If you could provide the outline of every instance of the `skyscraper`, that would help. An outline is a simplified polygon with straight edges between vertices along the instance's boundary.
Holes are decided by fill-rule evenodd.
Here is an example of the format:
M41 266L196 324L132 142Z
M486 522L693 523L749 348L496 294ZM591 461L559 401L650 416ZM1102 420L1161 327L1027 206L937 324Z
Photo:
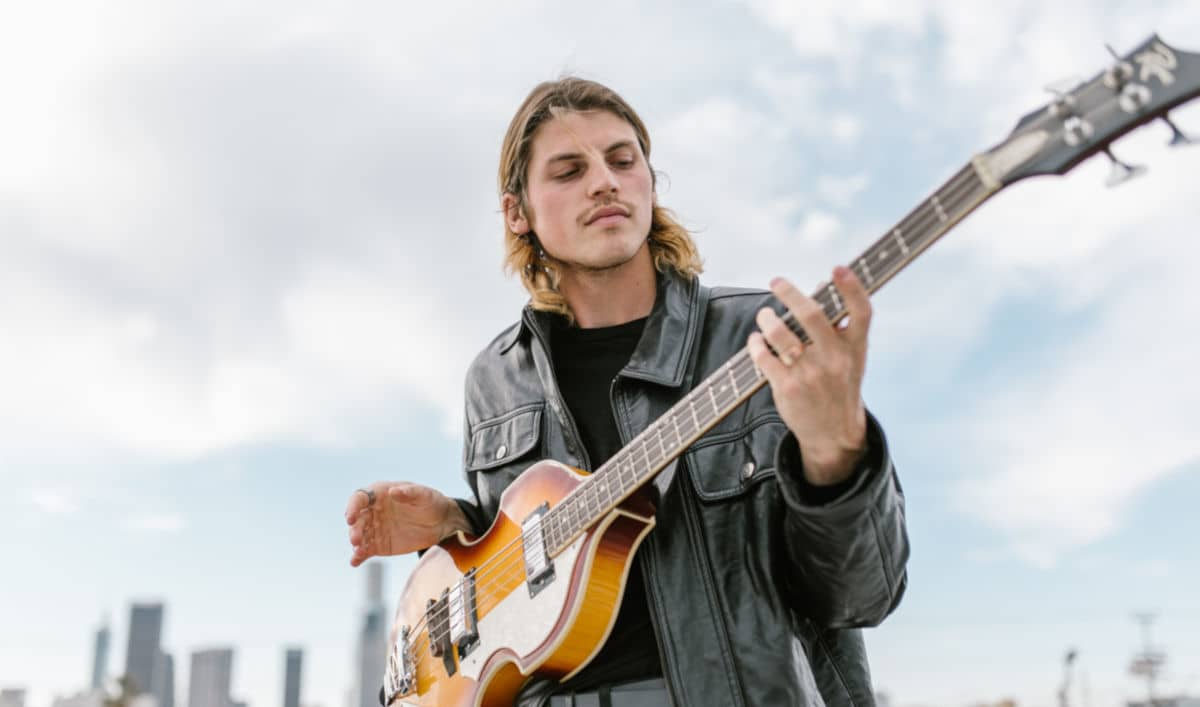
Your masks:
M378 562L367 563L367 600L363 615L362 626L359 635L356 670L358 681L356 707L379 707L378 694L384 679L387 644L388 627L386 608L383 602L383 565Z
M154 680L159 655L163 616L163 605L158 603L134 604L131 607L128 641L126 653L125 675L133 681L132 689L135 694L154 692L155 685Z
M215 648L191 653L191 661L188 698L188 707L231 707L233 703L231 692L232 669L234 652L232 648Z
M0 691L0 707L25 707L26 695L26 690L23 688L5 688Z
M109 647L111 636L107 616L103 625L96 631L94 641L93 666L90 687L94 689L102 687L106 678Z
M301 680L303 653L301 648L287 648L285 656L285 679L283 707L300 707Z
M158 707L174 707L175 694L174 667L173 655L160 650L156 662L156 668L152 691L158 702Z

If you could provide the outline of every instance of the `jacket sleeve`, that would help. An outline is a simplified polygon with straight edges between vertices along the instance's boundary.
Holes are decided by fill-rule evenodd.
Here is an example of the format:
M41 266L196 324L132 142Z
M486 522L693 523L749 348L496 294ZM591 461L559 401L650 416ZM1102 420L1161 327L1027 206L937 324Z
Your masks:
M804 479L798 441L789 431L780 442L776 460L779 487L786 507L785 526L792 577L791 583L802 605L796 608L824 627L841 628L878 625L898 604L906 587L906 565L909 553L903 494L888 451L883 431L875 418L868 412L868 450L849 480L833 487L814 487Z

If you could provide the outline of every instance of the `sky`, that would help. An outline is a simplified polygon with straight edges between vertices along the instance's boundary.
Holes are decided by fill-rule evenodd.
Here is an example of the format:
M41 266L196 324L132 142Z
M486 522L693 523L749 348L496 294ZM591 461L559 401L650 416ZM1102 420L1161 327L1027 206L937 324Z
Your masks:
M649 124L660 197L696 235L709 283L761 287L778 274L812 288L868 246L975 154L1005 139L1020 116L1049 100L1043 87L1070 76L1089 78L1108 64L1105 42L1123 53L1155 31L1175 47L1200 51L1200 10L1189 0L1006 2L721 0L702 8L680 2L573 4L515 0L505 3L48 1L0 8L0 391L0 687L27 687L31 707L83 688L90 676L91 633L108 617L114 633L110 672L121 670L131 601L165 601L164 647L175 654L181 701L192 650L235 646L234 695L254 707L282 704L284 647L306 649L305 704L345 707L366 573L352 568L342 509L353 489L376 479L412 479L460 496L462 375L476 352L519 315L524 291L502 273L495 168L504 127L532 85L568 72L611 84ZM1152 638L1169 656L1163 691L1200 693L1199 495L1200 303L1194 292L1200 148L1167 149L1168 130L1158 123L1127 136L1115 151L1150 172L1116 189L1104 188L1108 165L1094 158L1063 178L1029 179L1001 192L876 295L864 398L885 427L906 494L912 550L908 593L897 613L867 635L875 686L898 707L952 707L1016 698L1021 705L1054 706L1066 650L1078 650L1072 704L1103 707L1145 694L1125 668L1142 641L1134 612L1156 612ZM386 592L397 594L413 559L388 560ZM1200 136L1200 108L1176 110L1176 122Z

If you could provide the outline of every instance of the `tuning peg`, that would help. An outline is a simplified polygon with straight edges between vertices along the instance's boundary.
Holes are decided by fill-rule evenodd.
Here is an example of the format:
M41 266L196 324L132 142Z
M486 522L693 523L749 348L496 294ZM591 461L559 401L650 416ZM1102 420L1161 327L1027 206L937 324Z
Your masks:
M1172 138L1168 144L1172 147L1178 147L1197 144L1197 140L1184 133L1179 127L1175 125L1168 115L1163 115L1162 120L1172 129Z
M1110 148L1106 147L1103 151L1105 155L1109 158L1112 165L1112 169L1106 181L1106 186L1113 187L1121 184L1129 180L1147 173L1147 168L1142 165L1131 165L1121 161L1114 156Z

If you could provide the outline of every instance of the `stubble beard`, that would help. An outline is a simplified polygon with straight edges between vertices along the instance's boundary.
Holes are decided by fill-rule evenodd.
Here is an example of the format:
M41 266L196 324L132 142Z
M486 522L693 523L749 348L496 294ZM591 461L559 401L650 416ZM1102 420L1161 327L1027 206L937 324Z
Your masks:
M559 259L547 254L548 258L553 266L557 267L562 275L566 275L568 272L591 277L613 272L627 265L635 259L643 248L648 248L649 233L642 240L637 248L629 255L620 254L598 262L585 262Z

